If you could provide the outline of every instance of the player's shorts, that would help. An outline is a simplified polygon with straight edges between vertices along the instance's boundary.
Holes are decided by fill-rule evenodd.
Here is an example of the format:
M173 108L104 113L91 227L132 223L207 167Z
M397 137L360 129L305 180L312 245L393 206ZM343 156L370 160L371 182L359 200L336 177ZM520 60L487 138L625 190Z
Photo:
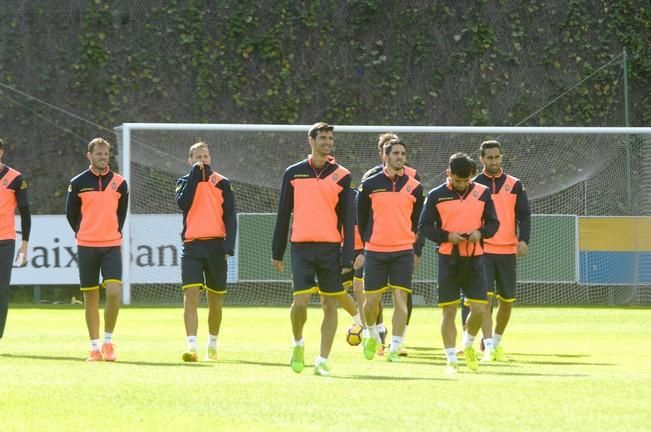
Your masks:
M414 266L414 253L412 249L394 252L381 252L365 251L364 278L364 291L371 293L383 292L389 289L399 289L411 294L412 284L412 278Z
M484 260L483 256L467 257L459 257L455 259L449 255L439 254L438 263L438 306L442 307L454 304L459 304L461 300L460 294L463 293L468 302L472 302L487 303L487 296L484 271Z
M293 280L293 295L317 293L328 296L335 296L346 292L342 286L341 267L341 245L336 243L299 242L291 244L291 257Z
M517 299L515 298L516 286L516 254L493 254L485 253L485 269L486 283L488 294L493 296L496 291L498 299L506 302L513 302Z
M227 272L227 261L225 256L224 243L224 239L214 238L216 239L194 240L183 244L183 251L181 259L182 277L182 289L194 287L204 288L208 291L219 294L226 294Z
M363 280L363 265L361 268L356 270L352 270L342 275L342 284L345 290L352 286L354 279ZM359 255L365 252L362 250L355 250L353 263Z
M81 291L90 291L100 288L99 279L100 271L102 276L102 286L104 287L106 283L121 283L122 273L121 246L101 247L96 247L78 246L78 259L80 279L80 287Z

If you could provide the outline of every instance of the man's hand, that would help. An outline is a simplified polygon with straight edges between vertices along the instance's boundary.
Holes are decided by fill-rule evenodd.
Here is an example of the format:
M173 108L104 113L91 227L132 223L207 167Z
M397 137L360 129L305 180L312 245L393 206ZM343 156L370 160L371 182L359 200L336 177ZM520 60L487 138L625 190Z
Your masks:
M352 271L353 269L350 267L343 267L341 271L342 276L343 275Z
M414 272L418 268L420 260L420 257L418 255L414 254Z
M364 266L365 258L364 254L362 253L360 253L356 258L354 262L353 267L354 270L358 270Z
M517 245L517 249L516 256L521 257L526 256L528 252L528 244L524 241L519 241Z
M461 233L454 232L450 232L448 235L448 241L453 244L456 245L465 240Z
M283 260L276 260L272 259L272 264L274 268L277 272L282 273L284 270L284 264Z
M18 267L22 267L26 265L28 261L28 242L23 240L16 256L16 257L15 261Z
M481 239L481 232L478 230L473 230L468 236L469 243L470 242L474 244L480 241Z

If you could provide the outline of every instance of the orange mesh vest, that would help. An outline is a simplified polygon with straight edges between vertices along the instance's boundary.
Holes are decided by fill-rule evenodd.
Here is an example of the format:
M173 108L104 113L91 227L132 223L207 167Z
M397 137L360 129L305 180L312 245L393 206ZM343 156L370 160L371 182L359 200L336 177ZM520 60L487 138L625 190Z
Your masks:
M191 208L188 212L186 219L186 229L184 237L184 242L200 239L215 238L224 238L226 235L226 229L223 218L223 191L216 186L225 178L214 171L207 181L199 182L197 185Z
M437 204L437 208L441 219L441 229L448 232L468 233L481 228L485 203L480 199L482 195L488 188L478 183L471 183L470 187L474 185L473 189L463 198L443 201ZM466 240L458 244L460 256L476 256L484 254L480 243L473 244ZM451 242L442 242L439 247L439 253L445 255L451 255L453 246ZM447 187L451 187L449 183Z
M342 178L351 173L345 168L338 166L336 170L326 177L322 178L300 178L291 180L294 193L294 203L291 242L316 242L339 243L343 242L343 237L338 228L338 218L336 207L339 201L339 194L343 189L338 183Z
M517 195L512 192L519 179L506 174L506 179L501 189L496 193L492 190L492 198L495 207L497 218L500 223L497 233L492 237L485 240L484 245L485 252L495 254L515 254L517 251L517 246L518 240L516 230L516 221L515 212Z
M6 174L0 180L0 240L16 240L15 221L15 210L17 205L16 192L8 187L21 173L7 166L8 170Z
M412 193L420 184L414 177L409 177L406 184L398 191L387 191L371 193L370 198L373 211L373 230L371 236L365 246L365 250L377 252L394 252L412 249L417 236L412 230L412 213L416 199Z
M122 242L122 237L119 231L117 212L119 202L121 195L118 191L119 188L124 181L123 177L113 172L113 176L108 184L102 186L103 190L82 192L78 194L81 201L81 211L82 217L77 236L77 242L78 246L100 247L120 246Z

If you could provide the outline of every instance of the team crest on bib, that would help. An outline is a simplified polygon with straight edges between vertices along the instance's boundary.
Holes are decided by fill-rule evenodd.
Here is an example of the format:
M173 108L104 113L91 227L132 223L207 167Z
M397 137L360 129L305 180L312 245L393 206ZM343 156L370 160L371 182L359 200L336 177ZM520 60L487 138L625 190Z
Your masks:
M115 192L116 188L116 185L113 181L111 184L112 191L113 189Z
M7 186L8 184L8 180L4 179L6 180L3 180L3 186Z
M410 186L407 186L406 189L409 194L412 190Z
M214 185L215 185L217 181L216 177L212 176L210 179L211 184Z
M479 196L479 195L478 191L474 191L473 194L473 195L475 198Z
M337 181L339 177L338 174L334 173L336 174L333 174L333 180L336 181Z
M505 191L508 192L510 192L511 188L511 186L507 184L505 187Z

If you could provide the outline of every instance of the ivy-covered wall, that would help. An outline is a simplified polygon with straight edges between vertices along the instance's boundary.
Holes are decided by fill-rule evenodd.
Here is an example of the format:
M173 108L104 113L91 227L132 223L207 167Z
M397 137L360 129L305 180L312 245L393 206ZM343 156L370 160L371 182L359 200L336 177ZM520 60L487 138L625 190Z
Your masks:
M82 119L110 129L126 121L256 123L311 123L319 119L338 124L515 125L590 74L595 75L521 125L620 126L624 123L622 49L628 48L632 126L651 125L651 6L647 0L579 0L413 1L348 0L296 1L284 0L248 2L225 0L3 0L0 16L0 84L21 90L22 94L0 86L0 134L8 145L5 161L27 172L33 184L33 208L40 213L61 212L68 178L84 167L84 143L97 134L112 139L111 133ZM34 97L53 105L48 106L25 95Z

